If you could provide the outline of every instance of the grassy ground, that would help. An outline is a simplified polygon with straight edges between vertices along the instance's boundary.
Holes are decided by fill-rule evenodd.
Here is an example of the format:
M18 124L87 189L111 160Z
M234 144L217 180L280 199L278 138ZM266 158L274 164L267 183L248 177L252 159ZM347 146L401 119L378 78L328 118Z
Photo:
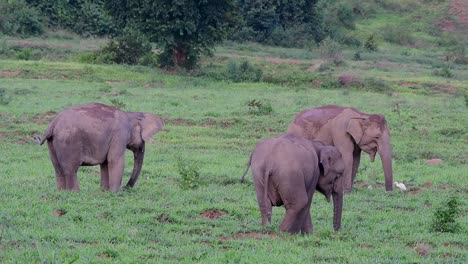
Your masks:
M368 263L425 262L466 262L468 246L466 206L467 188L467 107L459 91L453 93L428 91L419 86L412 90L397 83L410 81L417 83L436 82L440 79L426 76L424 67L408 78L400 67L391 67L386 77L398 91L387 94L353 88L324 89L306 81L297 84L253 83L235 83L199 77L169 75L153 69L142 67L92 65L62 62L0 60L0 88L4 89L0 111L0 262L9 263L42 262L121 262L286 263L329 262ZM312 211L315 234L291 236L277 231L285 209L274 208L272 226L262 229L253 185L239 183L250 152L259 139L284 132L295 114L302 109L331 103L353 106L367 112L385 114L391 127L394 152L394 180L406 183L410 191L386 193L383 187L383 174L379 160L373 164L364 156L354 192L345 197L342 231L332 232L332 206L319 195L315 196ZM140 180L133 190L113 194L99 190L98 167L82 168L79 173L81 193L57 192L46 146L37 146L30 137L34 134L42 134L50 120L65 107L93 101L117 105L126 110L153 112L167 119L167 126L147 147L147 154ZM459 197L462 213L457 219L463 229L456 233L433 233L430 228L434 211L452 196ZM186 190L181 188L182 178L178 171L178 160L198 165L200 178L191 180L198 188ZM275 69L284 68L287 75L302 64L305 69L312 56L299 63L260 62ZM372 77L381 76L381 69L364 70L374 62L363 61L347 66ZM248 102L255 99L272 106L274 112L263 115L248 108ZM131 156L128 152L125 181L131 171ZM437 165L429 165L426 160L439 157L443 162ZM458 80L462 92L467 86L462 73ZM215 58L221 68L225 57L221 54ZM236 47L224 46L225 51L234 54ZM256 63L251 54L237 53ZM326 78L312 73L315 78Z

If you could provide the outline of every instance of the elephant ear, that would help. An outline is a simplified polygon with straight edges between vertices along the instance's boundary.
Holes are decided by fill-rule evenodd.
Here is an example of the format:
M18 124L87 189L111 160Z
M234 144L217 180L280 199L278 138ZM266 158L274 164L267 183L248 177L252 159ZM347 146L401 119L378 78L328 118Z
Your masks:
M159 117L150 113L143 113L143 117L141 118L139 122L141 129L141 135L143 140L145 141L149 141L151 140L153 135L162 129L164 125L164 121Z
M346 130L353 138L357 144L359 144L362 138L364 131L364 125L365 119L363 118L351 118L348 123Z
M320 152L320 164L322 165L324 172L324 176L328 174L330 170L333 165L333 161L329 151L326 150L326 148L322 148Z

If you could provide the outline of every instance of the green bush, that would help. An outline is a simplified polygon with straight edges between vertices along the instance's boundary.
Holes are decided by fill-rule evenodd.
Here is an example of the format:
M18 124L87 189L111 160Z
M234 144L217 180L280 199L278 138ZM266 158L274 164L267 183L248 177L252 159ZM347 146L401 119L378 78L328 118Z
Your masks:
M414 44L415 41L408 26L406 25L401 25L397 26L393 25L389 25L382 28L381 33L384 40L391 43L402 45L409 45Z
M444 232L455 233L461 229L460 223L456 222L456 218L460 215L461 211L461 203L456 196L450 199L435 210L431 226L432 231L437 232Z
M440 68L433 70L432 74L436 76L438 76L446 78L450 78L454 77L454 75L449 64L448 63L446 64Z
M375 35L376 34L371 34L367 39L364 45L364 48L369 51L376 51L378 50L378 46L377 41Z
M234 61L230 61L227 66L226 71L226 75L227 79L236 82L257 82L261 81L263 76L263 72L261 68L255 66L248 61L242 61L240 64Z
M24 0L11 0L5 1L1 0L0 3L0 33L8 35L18 35L23 36L38 35L43 33L43 26L41 21L42 19L38 10L33 7L28 6Z
M190 161L179 159L177 163L177 168L179 173L181 177L180 184L181 188L186 190L190 189L194 189L200 186L200 180L199 167L194 161Z
M7 95L7 93L6 89L2 88L0 88L0 104L3 105L8 105L11 101L11 96Z
M327 37L319 43L319 47L318 48L321 58L326 60L331 61L338 65L344 62L344 56L342 52L340 44L329 37Z
M31 60L33 56L33 52L32 49L28 48L22 48L24 49L19 49L19 50L15 52L15 55L18 60Z
M94 58L89 55L83 55L82 59L87 60L94 59L98 63L106 63L129 64L137 64L143 56L150 54L152 49L151 44L148 40L143 34L136 30L126 28L121 35L113 39L105 46L96 52Z
M253 99L247 103L248 108L249 108L248 112L253 115L268 115L272 113L273 113L273 109L270 103L263 103L262 101Z

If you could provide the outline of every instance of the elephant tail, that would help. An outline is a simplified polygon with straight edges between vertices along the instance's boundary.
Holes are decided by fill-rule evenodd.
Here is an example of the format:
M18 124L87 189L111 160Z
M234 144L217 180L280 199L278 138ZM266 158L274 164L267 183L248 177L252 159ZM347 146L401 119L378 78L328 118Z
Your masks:
M56 123L56 119L54 119L50 124L46 130L42 138L36 135L33 135L33 137L38 144L41 145L47 140L53 136L53 131Z
M248 172L249 169L251 165L252 156L253 152L250 156L249 161L247 165L247 167L243 175L242 174L241 183L243 183L245 182L245 176Z

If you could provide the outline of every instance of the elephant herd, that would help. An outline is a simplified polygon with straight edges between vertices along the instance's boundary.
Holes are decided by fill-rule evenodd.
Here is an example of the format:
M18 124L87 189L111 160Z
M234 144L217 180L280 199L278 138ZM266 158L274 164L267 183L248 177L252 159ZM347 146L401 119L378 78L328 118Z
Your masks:
M291 233L312 233L312 224L310 212L313 194L316 190L324 195L328 202L332 196L334 207L333 227L337 231L341 226L341 216L343 201L343 193L350 192L359 167L361 151L368 153L373 162L377 152L380 155L384 171L386 191L392 191L392 155L389 128L383 115L363 113L354 108L330 105L305 110L299 113L289 125L287 133L263 140L256 145L250 157L249 163L241 181L251 166L263 226L271 222L272 206L285 206L286 212L279 230ZM61 112L52 120L42 137L35 136L36 141L42 145L46 140L50 156L55 172L57 189L79 191L77 172L80 166L100 165L100 184L102 189L116 192L120 190L124 172L125 150L129 148L134 154L134 167L126 188L134 186L141 171L145 150L145 142L164 127L163 119L151 113L133 112L123 112L113 107L98 103L73 106Z

